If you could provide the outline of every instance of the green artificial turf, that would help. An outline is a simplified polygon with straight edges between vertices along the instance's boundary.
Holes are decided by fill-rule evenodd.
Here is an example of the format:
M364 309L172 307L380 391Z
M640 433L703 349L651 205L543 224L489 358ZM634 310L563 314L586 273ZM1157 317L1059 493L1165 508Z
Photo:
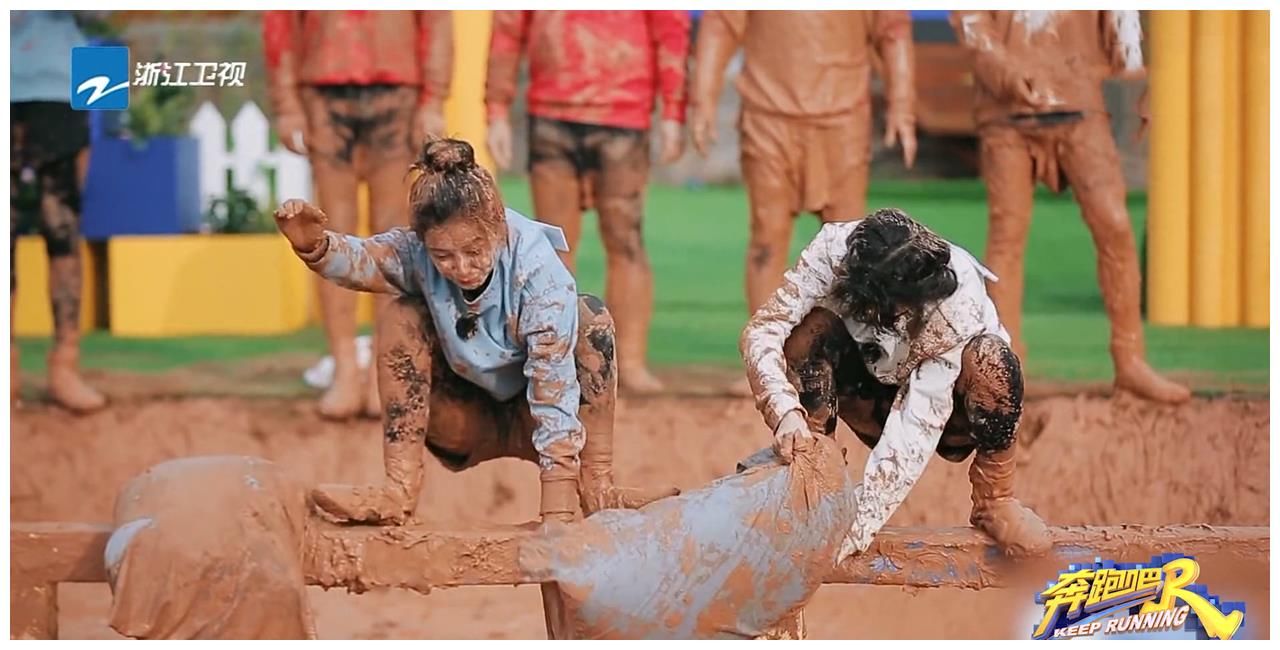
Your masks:
M747 199L741 187L652 187L648 195L645 237L656 279L656 306L651 335L651 359L659 366L713 365L731 367L738 364L737 339L746 318L743 271L747 234ZM1088 233L1069 196L1039 193L1026 258L1024 331L1029 347L1029 371L1033 377L1051 380L1106 380L1112 375L1107 345L1108 328L1096 280L1094 251ZM323 335L315 327L293 335L277 337L198 337L150 340L122 339L99 332L85 337L83 359L87 367L157 372L197 362L230 361L283 352L323 352ZM1148 327L1149 356L1156 367L1233 383L1265 386L1268 380L1268 330ZM981 257L985 243L986 213L984 190L978 181L879 181L872 184L868 206L898 206ZM602 294L604 261L594 214L588 213L579 258L579 290ZM501 184L505 199L515 208L531 215L528 185L522 179L507 179ZM41 371L48 342L37 339L23 340L23 369ZM792 244L794 256L819 227L815 217L800 217ZM1130 212L1140 241L1145 217L1145 197L1136 193L1130 197Z

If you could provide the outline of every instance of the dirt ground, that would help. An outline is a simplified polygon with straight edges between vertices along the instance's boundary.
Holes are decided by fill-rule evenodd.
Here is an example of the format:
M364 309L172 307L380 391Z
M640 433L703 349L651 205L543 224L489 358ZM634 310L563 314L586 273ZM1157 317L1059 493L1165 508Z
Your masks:
M1127 398L1078 395L1046 397L1030 400L1022 429L1017 489L1022 499L1052 524L1158 524L1269 525L1269 399L1224 397L1198 400L1182 407L1154 407ZM161 460L188 455L235 453L271 458L312 482L364 482L381 476L380 437L376 422L332 424L315 417L311 400L216 397L149 399L126 395L105 412L78 419L39 403L15 412L11 422L11 520L110 521L114 494L125 481ZM623 401L618 415L617 472L620 483L697 486L732 471L736 461L769 442L751 402L738 399L685 396ZM805 611L811 638L1028 638L1033 594L1024 590L905 590L889 587L826 586ZM538 589L530 587L463 587L424 595L398 590L355 595L311 589L321 638L545 638ZM537 517L537 475L534 465L504 459L455 475L433 464L417 515L425 523L519 523ZM967 465L936 459L890 525L965 526L969 508ZM115 638L106 623L110 595L105 585L63 585L60 594L62 638ZM1251 602L1244 637L1268 638L1267 591L1222 595ZM867 451L842 427L852 472L859 472ZM1203 579L1215 593L1231 589L1207 574Z

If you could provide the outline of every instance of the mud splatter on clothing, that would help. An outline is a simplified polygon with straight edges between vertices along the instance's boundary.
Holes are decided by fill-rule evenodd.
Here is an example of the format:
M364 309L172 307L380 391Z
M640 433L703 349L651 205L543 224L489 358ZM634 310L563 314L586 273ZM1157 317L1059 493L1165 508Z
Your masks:
M848 537L852 547L861 552L911 490L937 446L953 409L954 389L962 368L962 357L969 341L987 333L1009 340L985 291L984 278L996 279L965 250L952 244L951 264L959 284L954 294L928 307L918 332L910 335L904 318L900 326L889 332L841 316L844 325L856 343L871 375L879 382L898 389L883 425L883 433L868 460L861 484L856 491L858 517ZM825 224L812 242L804 249L795 267L786 272L783 286L752 317L742 335L740 345L757 406L769 427L776 429L783 416L794 410L810 418L789 375L784 349L793 331L816 307L840 314L838 303L831 294L836 274L849 250L847 242L858 221Z
M508 401L524 390L536 425L532 437L544 471L557 462L546 451L562 441L573 441L580 450L583 435L578 413L580 394L575 361L579 314L575 282L555 252L566 247L561 230L529 219L510 209L506 210L508 237L495 256L491 278L481 294L470 301L459 287L445 278L430 261L422 240L408 228L397 228L366 239L328 231L325 255L307 266L327 279L352 290L422 298L429 309L443 356L452 370L499 401ZM474 320L474 329L460 330L455 324L463 318ZM507 327L514 320L515 332Z

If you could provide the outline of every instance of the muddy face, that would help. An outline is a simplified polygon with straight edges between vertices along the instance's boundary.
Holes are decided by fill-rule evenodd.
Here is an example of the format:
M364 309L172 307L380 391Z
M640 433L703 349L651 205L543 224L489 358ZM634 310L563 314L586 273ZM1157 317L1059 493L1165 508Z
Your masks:
M501 240L481 227L476 220L455 218L427 230L423 235L423 240L432 263L441 274L464 290L477 290L485 284L493 268L495 256Z

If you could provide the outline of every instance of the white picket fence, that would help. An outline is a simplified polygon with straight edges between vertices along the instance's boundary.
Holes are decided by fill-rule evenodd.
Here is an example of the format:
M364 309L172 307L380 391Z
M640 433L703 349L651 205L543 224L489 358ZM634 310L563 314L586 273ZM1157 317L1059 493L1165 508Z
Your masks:
M190 123L189 132L198 141L199 159L199 186L202 210L207 209L211 201L226 194L228 187L227 170L231 172L230 184L253 196L262 210L272 210L271 175L275 177L275 201L281 201L291 198L312 199L311 173L306 158L290 152L282 146L269 147L271 126L264 112L253 102L245 103L230 121L229 128L231 139L228 147L228 124L212 103L206 102L197 110Z

